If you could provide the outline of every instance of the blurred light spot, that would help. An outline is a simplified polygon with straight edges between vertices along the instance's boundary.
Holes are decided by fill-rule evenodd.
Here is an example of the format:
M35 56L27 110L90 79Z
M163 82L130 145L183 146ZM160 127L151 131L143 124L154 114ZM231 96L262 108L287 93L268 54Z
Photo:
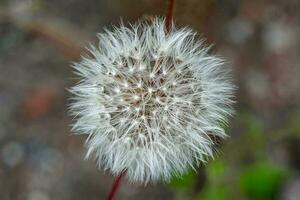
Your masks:
M267 24L263 33L263 38L264 46L265 44L267 50L276 53L281 53L289 49L292 45L297 44L297 39L295 30L290 26L287 24L283 22L273 22L268 24Z
M50 173L54 175L61 169L63 162L63 157L61 153L55 149L51 148L44 150L42 154L41 155L41 161L40 165L41 169L45 171L46 172Z
M19 164L24 160L24 148L19 143L15 142L11 142L7 144L6 143L2 150L2 156L3 162L7 165L11 167L14 167Z
M249 21L242 19L238 18L236 19L231 21L227 26L227 39L232 43L238 45L244 44L248 38L252 35L254 31L253 26Z
M266 76L261 72L257 70L252 70L248 72L248 75L246 79L246 84L247 90L252 98L264 99L270 96L271 88L270 83Z
M39 190L33 190L35 191L30 191L28 195L28 198L26 199L31 200L48 200L50 199L48 195L44 192Z
M298 200L300 195L300 180L298 177L298 179L288 182L286 186L284 187L283 191L282 198L279 199L284 200Z

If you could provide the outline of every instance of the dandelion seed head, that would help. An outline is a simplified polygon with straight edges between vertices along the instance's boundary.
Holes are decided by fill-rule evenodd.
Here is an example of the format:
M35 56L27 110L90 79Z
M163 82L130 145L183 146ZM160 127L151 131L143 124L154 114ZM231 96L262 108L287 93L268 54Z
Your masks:
M114 174L118 174L127 169L126 177L131 181L144 183L162 181L167 181L174 175L182 175L188 168L206 160L212 153L215 145L212 137L226 137L223 126L233 112L232 107L233 86L230 81L228 68L223 64L223 60L213 55L208 54L208 49L196 38L196 34L188 28L178 29L173 26L169 33L165 32L164 20L156 19L150 24L139 22L128 27L122 25L111 31L107 30L99 35L99 45L90 47L91 57L83 57L81 61L73 65L76 72L82 80L70 90L73 95L73 100L70 106L71 113L76 117L72 128L77 132L87 134L87 155L96 158L99 167L108 170Z

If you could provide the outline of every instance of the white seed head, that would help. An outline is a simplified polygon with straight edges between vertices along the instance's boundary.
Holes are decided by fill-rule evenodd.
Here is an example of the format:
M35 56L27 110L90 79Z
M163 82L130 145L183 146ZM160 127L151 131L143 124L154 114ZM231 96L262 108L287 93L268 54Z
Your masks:
M107 30L99 35L99 43L98 47L90 46L91 57L82 57L82 61L73 65L77 74L81 77L81 81L69 90L74 94L70 109L75 119L73 128L76 132L88 134L87 144L88 150L87 157L94 156L99 166L117 175L127 169L126 177L131 181L144 183L161 181L167 181L174 175L181 175L189 168L198 165L212 155L215 144L213 138L222 138L226 136L223 127L229 116L233 113L232 104L233 86L230 81L228 68L223 64L223 60L213 55L208 54L208 49L196 38L196 34L187 28L177 29L173 26L169 33L165 32L163 19L155 19L152 24L139 22L132 25L128 28L123 25L111 31Z

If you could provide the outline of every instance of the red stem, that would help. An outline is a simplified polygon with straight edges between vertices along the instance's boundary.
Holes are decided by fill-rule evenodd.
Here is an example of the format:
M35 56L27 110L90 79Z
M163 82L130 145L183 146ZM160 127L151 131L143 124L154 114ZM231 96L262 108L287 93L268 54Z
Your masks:
M166 32L169 32L171 29L172 25L172 21L174 12L174 8L175 0L169 0L168 2L168 6L166 15L166 19L165 23L166 27Z
M107 199L108 200L113 200L114 196L115 196L120 185L122 179L126 173L126 170L124 171L120 174L118 176L114 182L111 190Z

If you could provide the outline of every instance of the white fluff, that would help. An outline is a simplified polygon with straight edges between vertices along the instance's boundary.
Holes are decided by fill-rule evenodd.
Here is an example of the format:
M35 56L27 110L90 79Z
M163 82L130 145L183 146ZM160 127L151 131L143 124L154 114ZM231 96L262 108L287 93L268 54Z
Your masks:
M196 33L189 29L177 29L173 26L169 33L165 32L163 19L155 19L152 24L139 22L128 27L121 25L98 35L99 39L99 45L90 47L91 56L82 58L82 61L73 65L81 80L77 85L71 88L73 99L70 109L75 119L73 130L79 133L87 134L87 157L94 156L100 168L111 171L115 175L127 170L126 176L130 181L144 183L162 181L167 181L174 175L180 175L190 168L200 164L213 154L214 143L212 137L226 137L223 127L226 123L228 116L232 114L232 99L233 87L228 76L229 72L222 59L208 54L208 49L200 41L195 38Z

